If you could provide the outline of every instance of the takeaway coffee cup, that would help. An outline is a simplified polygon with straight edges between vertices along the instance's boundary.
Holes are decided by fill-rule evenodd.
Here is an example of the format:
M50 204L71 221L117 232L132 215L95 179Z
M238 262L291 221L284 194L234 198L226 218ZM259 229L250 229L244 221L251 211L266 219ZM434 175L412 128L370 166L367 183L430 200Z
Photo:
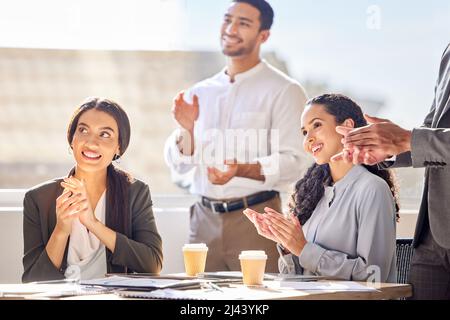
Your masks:
M191 276L195 276L199 273L204 272L205 268L206 261L208 248L205 243L199 243L195 244L185 244L182 249L184 258L185 270L186 275Z
M240 262L241 266L241 270L243 275L243 281L245 285L261 285L263 282L264 275L267 257L264 251L260 250L249 250L247 251L242 251L239 257Z

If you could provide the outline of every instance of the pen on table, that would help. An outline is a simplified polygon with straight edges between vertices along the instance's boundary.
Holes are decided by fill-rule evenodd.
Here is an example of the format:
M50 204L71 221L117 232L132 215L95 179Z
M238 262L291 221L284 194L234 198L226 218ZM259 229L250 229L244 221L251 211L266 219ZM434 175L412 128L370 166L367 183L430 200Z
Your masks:
M33 282L28 283L30 284L66 284L75 283L79 283L79 279L59 279L57 280L39 281Z
M209 282L208 281L208 285L212 288L218 291L223 292L224 292L219 286L213 283Z

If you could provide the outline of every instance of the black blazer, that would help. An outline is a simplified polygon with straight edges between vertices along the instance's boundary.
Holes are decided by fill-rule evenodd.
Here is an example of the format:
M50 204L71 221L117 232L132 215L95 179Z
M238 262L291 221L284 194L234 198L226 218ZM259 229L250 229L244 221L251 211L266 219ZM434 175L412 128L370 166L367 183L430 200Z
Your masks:
M127 234L117 233L114 254L106 248L107 266L107 272L112 273L130 271L150 273L159 273L162 267L162 241L157 229L152 209L152 203L149 188L144 182L135 179L130 185L129 198L130 222ZM24 271L22 278L22 282L63 279L67 264L68 240L61 268L57 269L50 260L45 249L56 224L56 200L64 190L60 185L61 179L55 179L32 188L25 194L24 201L23 223L24 251L23 261ZM108 214L108 203L106 203L106 226L110 226L110 218Z

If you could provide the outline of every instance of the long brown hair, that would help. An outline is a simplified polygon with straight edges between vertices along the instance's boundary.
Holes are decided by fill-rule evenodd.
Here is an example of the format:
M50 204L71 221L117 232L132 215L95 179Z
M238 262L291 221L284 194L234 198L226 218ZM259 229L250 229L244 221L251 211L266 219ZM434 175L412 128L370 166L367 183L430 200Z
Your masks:
M108 215L111 219L111 226L114 230L129 236L129 192L131 177L128 173L120 169L112 163L107 168L107 183L106 200L109 210ZM129 119L125 111L116 103L108 99L90 98L76 109L68 126L67 135L67 140L71 146L80 116L87 111L93 109L107 113L114 118L117 124L119 132L118 140L120 149L120 155L114 155L113 161L118 159L125 153L130 141L131 129ZM71 170L71 175L75 173L75 168Z

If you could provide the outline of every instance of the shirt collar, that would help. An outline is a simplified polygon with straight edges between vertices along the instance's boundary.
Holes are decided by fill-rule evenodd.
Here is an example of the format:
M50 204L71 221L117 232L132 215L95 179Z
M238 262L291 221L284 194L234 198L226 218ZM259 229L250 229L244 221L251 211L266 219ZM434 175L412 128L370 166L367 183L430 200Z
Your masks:
M238 83L245 79L249 78L255 75L265 68L267 65L267 63L263 58L257 65L250 69L244 72L235 75L235 81L232 83ZM226 72L228 68L224 67L221 73L222 77L223 80L231 84L230 79Z
M363 174L367 169L361 165L356 165L352 167L342 179L338 181L334 184L333 188L338 191L343 190L345 189L357 179L359 175Z
M331 186L325 186L325 191L324 196L329 208L333 202L336 198L336 196L342 194L345 189L355 181L358 177L358 176L368 170L366 168L360 165L356 165L351 168L343 178Z

